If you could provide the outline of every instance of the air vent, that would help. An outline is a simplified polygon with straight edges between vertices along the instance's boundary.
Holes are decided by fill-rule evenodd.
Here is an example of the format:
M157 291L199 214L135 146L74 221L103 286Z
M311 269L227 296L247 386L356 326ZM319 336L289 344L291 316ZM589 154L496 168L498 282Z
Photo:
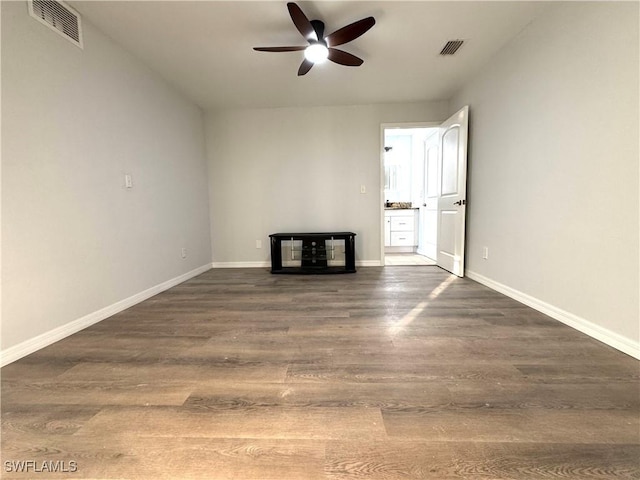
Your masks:
M440 52L440 55L451 55L455 54L460 47L461 47L464 42L463 40L451 40L446 43L446 44L442 49Z
M40 22L67 39L77 46L83 48L81 25L81 19L78 13L61 1L49 0L28 0L29 10L30 15Z

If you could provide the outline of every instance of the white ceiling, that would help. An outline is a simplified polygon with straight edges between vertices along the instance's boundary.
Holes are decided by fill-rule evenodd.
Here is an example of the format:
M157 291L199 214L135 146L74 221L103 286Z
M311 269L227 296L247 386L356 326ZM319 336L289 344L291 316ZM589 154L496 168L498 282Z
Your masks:
M252 46L306 45L305 41L293 25L284 1L74 1L68 2L87 20L135 55L204 109L217 108L334 105L446 100L501 48L514 37L546 7L546 2L500 1L489 2L435 1L305 1L297 2L309 19L319 19L325 22L327 34L366 16L374 16L377 24L361 37L339 48L365 59L361 67L345 67L330 62L314 66L307 75L298 78L297 69L303 58L303 52L274 53L254 52ZM438 52L450 39L464 39L465 43L454 57L442 57Z

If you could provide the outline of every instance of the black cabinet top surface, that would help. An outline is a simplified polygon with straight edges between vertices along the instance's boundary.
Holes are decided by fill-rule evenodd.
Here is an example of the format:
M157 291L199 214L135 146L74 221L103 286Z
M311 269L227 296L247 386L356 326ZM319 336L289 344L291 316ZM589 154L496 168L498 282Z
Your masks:
M271 237L281 237L285 238L296 237L308 237L317 236L328 237L335 236L333 237L342 236L355 236L356 234L352 232L306 232L302 233L276 233L268 235Z

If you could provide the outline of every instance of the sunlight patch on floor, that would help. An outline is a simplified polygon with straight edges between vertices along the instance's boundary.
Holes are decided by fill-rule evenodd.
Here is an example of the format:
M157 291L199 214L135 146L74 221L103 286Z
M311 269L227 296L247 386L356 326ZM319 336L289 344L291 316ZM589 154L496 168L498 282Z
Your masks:
M427 308L430 303L441 295L457 277L452 275L439 284L429 295L425 301L419 303L408 313L401 319L396 322L396 324L389 328L388 333L392 335L395 335L401 332L405 327L409 325Z

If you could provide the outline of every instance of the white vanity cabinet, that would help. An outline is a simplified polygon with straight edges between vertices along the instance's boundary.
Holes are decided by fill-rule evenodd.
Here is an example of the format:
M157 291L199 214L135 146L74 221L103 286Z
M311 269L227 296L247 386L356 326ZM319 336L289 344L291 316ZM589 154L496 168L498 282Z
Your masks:
M417 246L417 209L385 209L385 247L404 247L400 251L414 251Z

